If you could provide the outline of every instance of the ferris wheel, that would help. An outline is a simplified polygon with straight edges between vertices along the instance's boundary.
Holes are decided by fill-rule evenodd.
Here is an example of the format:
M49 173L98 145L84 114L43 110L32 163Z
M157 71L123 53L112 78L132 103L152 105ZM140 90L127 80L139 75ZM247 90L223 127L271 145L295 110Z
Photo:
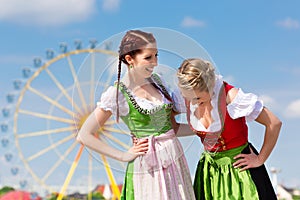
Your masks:
M45 58L37 57L33 59L33 66L22 68L22 78L14 80L13 84L15 91L6 95L9 106L2 108L2 113L5 119L0 125L1 133L0 137L1 143L0 148L6 148L4 155L0 154L8 163L17 158L16 151L20 158L10 168L10 173L20 176L19 185L24 188L28 182L27 173L34 182L51 192L59 191L60 195L58 199L62 199L62 195L67 194L70 187L83 188L85 192L91 191L99 184L108 183L111 187L113 200L120 197L118 182L123 182L123 177L126 170L126 164L92 152L85 148L75 140L78 131L88 116L93 110L103 91L113 84L116 79L118 61L117 46L122 39L123 33L113 36L98 45L96 40L90 40L88 47L83 47L81 40L74 41L74 50L69 49L68 43L61 43L57 51L53 49L47 49ZM204 48L192 39L176 31L152 27L143 30L154 33L160 46L159 50L161 57L159 66L155 69L157 73L167 74L165 81L169 89L176 85L175 77L176 67L185 57L199 57L212 60ZM115 148L125 151L131 146L131 139L129 131L126 125L120 121L118 124L113 117L98 131L97 137ZM195 151L188 151L195 140L188 139L181 139L186 155L191 154L194 159ZM0 171L0 184L1 182L1 169ZM176 44L173 42L176 37ZM192 158L191 162L196 161Z
M84 49L81 41L75 40L75 50L69 50L67 43L61 43L58 52L52 49L46 50L46 59L34 58L32 67L26 67L22 69L23 79L14 80L14 86L17 91L16 102L13 108L13 118L12 123L15 146L26 169L34 180L49 191L55 191L60 190L60 194L64 195L70 186L85 187L86 192L93 190L97 184L108 183L111 187L113 198L118 198L121 193L117 182L121 182L120 178L116 181L115 177L122 177L126 167L124 163L116 161L105 156L93 153L76 141L75 137L85 120L95 107L97 102L100 98L101 93L107 89L116 79L116 70L110 70L116 68L118 59L116 52L111 50L114 44L109 41L96 46L97 40L91 40L88 47ZM98 138L121 150L127 150L131 144L128 128L121 122L117 124L112 117L97 133ZM1 131L7 131L9 123L1 123ZM8 114L10 110L6 107L2 109L3 114ZM2 143L7 146L8 138L2 138ZM11 94L7 98L14 98ZM10 154L5 154L8 159Z

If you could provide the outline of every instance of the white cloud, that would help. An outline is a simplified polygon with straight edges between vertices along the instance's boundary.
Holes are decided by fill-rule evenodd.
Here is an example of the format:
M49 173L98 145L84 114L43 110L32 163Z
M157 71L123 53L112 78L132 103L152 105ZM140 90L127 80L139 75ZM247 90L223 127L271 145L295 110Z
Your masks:
M188 16L186 16L183 20L181 24L184 27L203 27L205 26L205 22L204 21L198 20Z
M96 0L28 0L24 1L14 0L0 0L0 21L5 21L12 22L20 24L28 25L49 26L58 26L70 23L75 22L83 21L89 18L96 10Z
M259 95L259 100L260 98L263 102L263 104L272 110L279 110L279 107L277 102L271 97L267 95L261 95L260 97Z
M289 17L285 18L287 19L281 20L276 22L277 25L286 29L296 29L300 28L300 22L297 20L293 19Z
M229 83L234 85L235 81L235 80L234 76L230 75L226 75L228 76L223 77L223 80Z
M296 100L290 103L286 109L284 113L285 116L289 118L300 118L300 99L299 99L297 100Z
M117 11L119 9L120 5L120 0L103 0L103 2L102 6L103 10L108 11Z

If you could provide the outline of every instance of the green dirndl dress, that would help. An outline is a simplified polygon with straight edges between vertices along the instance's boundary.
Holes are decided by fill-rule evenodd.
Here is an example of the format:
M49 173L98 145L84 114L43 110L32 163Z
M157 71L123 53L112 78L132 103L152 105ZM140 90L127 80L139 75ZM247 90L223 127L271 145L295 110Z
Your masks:
M158 163L153 168L145 167L145 157L149 152L144 156L138 156L135 160L128 163L124 182L121 197L122 200L132 200L136 199L151 200L195 200L191 177L185 156L181 145L176 136L172 134L171 136L167 136L167 139L156 139L152 146L158 144L153 152ZM121 118L128 127L135 138L153 138L162 138L169 133L173 131L170 119L173 103L165 103L151 110L147 110L140 107L139 106L130 92L123 83L120 83L120 90L124 95L129 106L129 113L125 116L120 116ZM163 93L167 92L157 77L154 76L155 83L160 87Z
M277 198L267 173L265 166L263 165L257 168L252 168L241 172L239 168L234 168L232 164L236 161L232 158L241 153L250 153L250 147L257 155L257 152L252 145L247 143L245 145L221 152L211 153L207 152L203 152L197 167L194 183L194 189L197 200L253 200L257 199L272 200L276 200Z
M241 153L246 154L250 154L250 147L257 155L258 153L254 147L250 143L246 142L246 144L227 150L212 152L204 151L201 156L197 166L194 182L194 191L197 200L273 200L277 199L274 189L268 175L265 165L255 168L251 168L242 172L239 168L234 168L232 164L236 161L232 158ZM210 134L210 137L220 140L225 140L222 136L224 128L224 119L234 121L230 118L223 118L226 112L224 105L222 108L222 103L225 104L224 95L226 90L222 90L219 94L219 110L218 108L222 126L222 134L217 137L214 136L219 134L218 132ZM227 137L232 137L231 132L227 132ZM233 128L238 125L232 124ZM240 123L237 120L236 123Z

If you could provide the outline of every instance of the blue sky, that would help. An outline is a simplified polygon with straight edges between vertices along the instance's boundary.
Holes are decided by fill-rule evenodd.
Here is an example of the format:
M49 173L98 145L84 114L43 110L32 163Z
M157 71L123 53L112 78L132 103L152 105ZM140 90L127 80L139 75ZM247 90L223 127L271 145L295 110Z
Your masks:
M0 103L1 109L6 107L13 108L6 100L6 95L14 91L13 81L22 77L22 67L32 67L34 57L39 56L45 57L45 52L49 47L57 51L61 42L65 42L74 50L74 41L79 39L83 42L83 46L87 48L90 39L95 39L100 43L110 37L126 30L144 27L158 27L177 31L191 38L204 47L211 57L222 75L231 83L237 87L241 87L246 92L253 92L260 96L268 107L283 121L283 125L279 140L273 152L265 164L269 167L275 167L282 170L278 175L278 182L287 186L300 187L299 160L298 149L300 137L298 125L300 118L300 59L300 16L299 12L300 2L296 0L239 1L235 0L221 1L198 1L194 0L180 1L140 1L108 0L99 1L93 0L82 1L78 0L45 0L41 2L37 0L29 0L25 2L14 0L0 0L0 28L1 32L0 65ZM263 139L263 127L254 123L250 123L250 140L259 149ZM187 154L192 174L193 173L197 159L192 152ZM12 118L1 116L0 121L13 126ZM5 138L12 139L11 129L6 133L1 133L1 139ZM2 152L9 151L16 155L14 146L7 150L2 146ZM2 158L0 162L7 168L11 166ZM2 173L0 177L0 184L5 178L8 174ZM198 148L202 150L201 144L195 143ZM16 161L17 165L22 166L22 162Z

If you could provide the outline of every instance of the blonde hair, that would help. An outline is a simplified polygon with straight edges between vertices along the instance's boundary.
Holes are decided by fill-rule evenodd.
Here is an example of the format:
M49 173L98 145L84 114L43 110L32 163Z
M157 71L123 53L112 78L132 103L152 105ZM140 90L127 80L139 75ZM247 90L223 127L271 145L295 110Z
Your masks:
M215 69L213 65L208 61L197 58L190 58L183 61L177 72L178 82L178 86L182 89L188 90L199 89L200 91L204 91L208 92L212 91L213 88L215 83Z

